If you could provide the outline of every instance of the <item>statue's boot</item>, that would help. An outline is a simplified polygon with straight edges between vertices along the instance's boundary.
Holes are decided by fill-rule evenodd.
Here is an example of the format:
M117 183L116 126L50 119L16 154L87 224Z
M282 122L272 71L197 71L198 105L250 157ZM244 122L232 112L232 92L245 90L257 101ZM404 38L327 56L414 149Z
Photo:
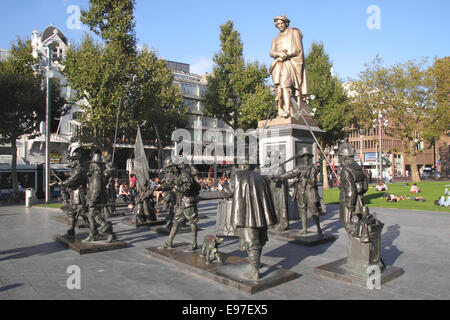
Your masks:
M249 249L248 252L249 259L250 261L250 265L251 269L249 273L244 273L242 276L243 278L251 280L258 280L260 279L260 275L259 271L260 267L260 262L261 250L259 249Z
M305 235L307 234L307 212L306 210L302 210L301 212L302 228L302 234Z
M95 209L90 207L88 215L89 229L90 230L89 235L87 238L82 241L83 242L90 242L95 241L95 238L97 234L97 231L95 219Z
M110 210L108 206L106 204L103 208L103 215L105 218L109 218L111 214L110 215Z
M70 224L70 228L69 228L64 236L67 237L73 237L75 234L75 228L77 220L75 216L71 215L72 216L68 216L68 217Z
M174 214L173 210L169 210L169 214L167 218L167 222L164 226L164 227L170 229L173 223L173 220Z
M316 214L313 215L313 219L316 225L318 234L320 238L323 238L323 235L320 224L319 212L316 216Z
M193 223L190 225L193 238L191 246L191 248L185 251L190 251L190 252L194 251L198 249L197 236L197 232L198 232L197 228L197 224L195 223Z
M164 248L169 249L173 248L173 240L176 234L178 228L178 224L176 223L175 222L172 226L169 236L169 237L164 246Z

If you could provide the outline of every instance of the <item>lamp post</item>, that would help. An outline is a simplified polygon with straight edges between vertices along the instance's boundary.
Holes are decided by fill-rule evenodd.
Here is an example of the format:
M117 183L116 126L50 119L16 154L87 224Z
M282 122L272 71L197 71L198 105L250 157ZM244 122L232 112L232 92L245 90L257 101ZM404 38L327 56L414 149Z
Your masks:
M361 166L364 170L363 156L362 149L362 144L364 136L364 135L361 134L359 138L360 146L360 158Z
M50 130L51 100L50 79L54 77L54 72L51 70L52 58L51 52L56 48L55 42L52 42L47 45L42 46L46 51L46 56L44 56L44 63L40 65L36 66L35 70L43 73L45 77L46 85L46 97L45 120L45 177L44 181L45 185L45 203L49 204L51 199L50 190ZM42 53L36 50L33 50L32 54L34 58L42 57Z

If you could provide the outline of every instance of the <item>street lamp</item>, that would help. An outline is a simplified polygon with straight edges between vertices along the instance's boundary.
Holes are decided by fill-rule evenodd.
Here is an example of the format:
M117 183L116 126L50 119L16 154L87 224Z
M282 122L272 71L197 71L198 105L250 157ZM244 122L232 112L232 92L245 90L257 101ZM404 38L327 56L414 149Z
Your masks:
M40 66L39 70L45 74L46 82L46 109L45 124L46 122L45 131L45 202L46 204L50 203L51 198L50 191L50 132L51 98L50 83L50 79L54 77L54 73L51 69L52 59L52 53L56 46L56 45L53 41L47 45L43 46L46 51L46 57L44 57L44 64ZM32 54L34 58L42 57L41 53L35 50L33 50ZM42 71L43 67L46 67Z
M386 112L386 110L377 109L379 110L377 111L373 111L374 116L377 112L378 114L378 121L379 141L379 153L378 157L379 167L379 178L382 179L383 166L382 161L382 128L383 126L387 126L388 122L387 118L383 120L383 116ZM376 127L375 122L376 124L376 119L373 120L374 124L374 127Z
M364 170L363 156L362 151L362 146L364 135L361 134L359 138L360 146L360 158L361 166Z

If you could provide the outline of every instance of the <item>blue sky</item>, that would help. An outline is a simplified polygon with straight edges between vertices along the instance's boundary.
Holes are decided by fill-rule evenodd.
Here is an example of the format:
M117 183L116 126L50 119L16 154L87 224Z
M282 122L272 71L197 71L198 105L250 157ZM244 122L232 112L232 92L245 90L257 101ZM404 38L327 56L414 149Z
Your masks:
M270 66L269 52L271 41L279 31L273 26L273 18L278 15L285 14L291 19L291 27L298 27L304 35L303 44L307 53L313 41L322 41L334 65L334 72L343 80L357 75L363 68L364 64L372 60L378 54L382 57L387 65L425 57L442 57L450 55L450 0L324 0L320 1L300 0L269 1L265 0L193 0L189 1L175 0L137 0L135 13L136 21L136 31L140 46L145 45L157 51L161 58L191 64L191 72L202 73L211 71L213 53L220 51L219 26L228 20L232 20L244 43L244 55L247 60L260 62ZM33 29L42 32L45 27L52 24L60 29L72 42L79 42L86 27L82 25L80 29L69 28L67 22L72 14L67 12L68 8L74 5L86 9L88 5L88 0L22 0L12 1L0 0L2 10L0 24L2 32L0 36L0 48L8 49L11 43L17 36L30 37ZM376 5L380 10L380 29L369 29L366 23L374 12L366 13L370 5Z

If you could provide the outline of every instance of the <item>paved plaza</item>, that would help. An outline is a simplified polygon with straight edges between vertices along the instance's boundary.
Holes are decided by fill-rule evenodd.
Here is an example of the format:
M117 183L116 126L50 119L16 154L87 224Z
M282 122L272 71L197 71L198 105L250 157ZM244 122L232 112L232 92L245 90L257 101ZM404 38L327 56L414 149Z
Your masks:
M66 232L66 225L55 221L50 217L63 214L61 210L35 207L27 208L23 206L0 206L0 299L112 299L130 300L135 299L168 300L176 299L205 300L275 299L281 300L314 299L450 299L450 213L372 208L378 219L385 223L382 239L382 256L386 264L403 268L405 272L402 276L382 286L380 290L357 287L315 275L312 268L346 257L347 248L347 236L338 217L338 205L327 205L327 215L321 217L324 232L338 236L336 241L312 247L303 246L270 239L263 251L261 262L270 265L276 265L301 274L297 279L253 295L231 288L182 270L170 264L147 256L144 249L162 245L168 237L151 231L147 227L136 229L120 222L121 217L111 219L119 240L128 242L129 248L80 256L52 240L53 235ZM205 234L214 234L217 200L200 201L199 213L209 218L200 220L199 244ZM67 289L67 268L74 265L81 269L81 289ZM230 239L221 247L221 251L243 257L247 254L239 251L238 239ZM175 236L175 243L192 241L188 233ZM291 221L291 227L299 227L299 221ZM315 231L314 224L310 221L308 230Z

